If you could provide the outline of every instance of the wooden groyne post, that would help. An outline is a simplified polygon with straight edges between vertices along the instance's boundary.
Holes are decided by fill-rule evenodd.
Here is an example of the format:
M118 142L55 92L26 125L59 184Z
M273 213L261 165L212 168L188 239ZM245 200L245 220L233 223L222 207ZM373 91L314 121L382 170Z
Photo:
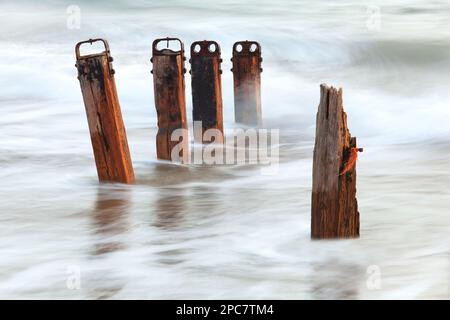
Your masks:
M356 138L352 137L347 127L347 116L343 108L342 89L338 89L322 84L320 88L320 102L316 122L316 131L313 166L312 206L311 219L311 237L315 239L338 238L352 238L359 237L359 228L360 224L356 192L356 162L357 152L364 151L357 148Z
M111 57L108 42L102 39L91 39L89 40L80 42L75 46L76 60L76 65L87 116L99 181L130 183L134 182L134 174L124 125L117 93L112 65L113 58ZM106 51L97 54L83 55L80 54L80 46L87 43L91 44L95 42L103 42Z
M190 49L191 78L193 109L193 122L201 121L202 125L201 137L196 136L196 132L194 132L194 137L197 142L209 142L204 140L204 131L211 129L216 129L220 131L221 135L215 137L221 141L214 141L219 143L223 143L223 120L222 105L221 62L222 62L220 45L214 41L208 41L206 40L193 42Z
M232 68L234 84L235 121L242 124L258 126L262 124L261 101L261 74L262 70L261 65L262 61L261 52L261 47L259 43L254 41L240 41L233 44L232 59Z
M167 160L179 160L184 163L188 163L189 153L188 147L189 143L187 131L188 127L187 125L185 99L185 82L184 75L186 71L184 65L185 61L184 52L184 46L181 40L177 38L163 38L154 40L152 47L152 56L151 61L153 64L153 74L155 105L158 118L158 131L156 139L157 155L158 159ZM172 141L172 133L178 129L183 129L178 141ZM168 49L169 43L174 41L179 42L180 50ZM177 159L172 159L172 150L177 150ZM167 43L167 48L159 49L157 45Z

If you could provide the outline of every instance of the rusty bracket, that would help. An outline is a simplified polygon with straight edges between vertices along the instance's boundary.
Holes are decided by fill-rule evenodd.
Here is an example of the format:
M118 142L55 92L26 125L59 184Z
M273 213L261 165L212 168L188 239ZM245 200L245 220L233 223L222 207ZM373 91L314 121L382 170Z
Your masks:
M221 49L219 45L216 41L210 40L205 40L201 41L196 41L191 44L191 56L197 55L206 56L216 56L221 54Z
M218 61L220 65L223 61L221 58L221 50L220 46L216 41L204 40L202 41L196 41L191 44L190 55L191 53L191 59L189 59L189 61L192 65L192 58L198 57L213 58L218 57ZM220 68L218 73L222 74L222 70ZM190 74L191 72L193 70L190 70Z
M91 39L83 41L77 43L75 47L76 61L80 60L95 56L102 55L106 55L108 59L109 65L109 73L111 78L115 73L112 63L114 60L110 53L110 50L108 42L106 40L99 38L96 39ZM80 53L80 49L81 45L85 44L89 44L91 45L95 42L102 42L104 45L105 49L106 50L100 53L87 55L81 55ZM85 70L80 70L80 68L77 63L75 66L78 70L79 74L83 74Z
M155 39L152 44L152 57L150 60L151 63L153 63L153 57L156 56L180 55L183 57L183 62L182 66L183 70L183 73L186 73L186 70L184 62L186 59L184 56L184 45L182 41L178 38L172 37L165 37L167 38L163 38ZM180 50L173 50L169 48L169 44L171 41L175 41L179 43L180 45ZM166 42L166 48L161 50L157 47L160 42ZM153 74L153 70L151 70L152 75Z
M261 66L263 59L261 56L261 47L259 43L255 41L251 41L245 40L247 41L239 41L233 44L233 56L230 60L232 63L234 58L247 57L255 57L253 56L259 57L259 71L262 72L263 70ZM229 71L233 72L233 68Z

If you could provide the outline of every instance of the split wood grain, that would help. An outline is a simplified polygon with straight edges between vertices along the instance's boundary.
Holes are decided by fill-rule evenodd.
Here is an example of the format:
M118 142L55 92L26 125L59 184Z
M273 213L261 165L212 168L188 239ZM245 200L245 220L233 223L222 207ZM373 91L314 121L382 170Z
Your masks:
M320 101L316 121L316 133L313 162L313 176L311 222L311 237L315 239L344 238L352 238L359 237L359 229L360 225L358 207L356 196L356 165L346 173L339 175L349 157L351 148L356 146L356 138L352 138L347 126L347 116L343 108L343 96L342 89L338 89L322 84L320 88Z

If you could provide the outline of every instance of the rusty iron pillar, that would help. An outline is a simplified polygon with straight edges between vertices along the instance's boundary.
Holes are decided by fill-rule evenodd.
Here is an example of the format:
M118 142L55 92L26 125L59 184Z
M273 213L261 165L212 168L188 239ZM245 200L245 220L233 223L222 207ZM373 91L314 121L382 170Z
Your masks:
M112 65L113 58L111 57L108 42L102 39L90 39L90 40L79 42L75 48L77 70L86 111L99 181L104 182L108 181L111 182L132 183L134 180L134 174L124 125L117 93ZM92 44L95 42L102 42L106 51L97 54L83 55L80 54L80 46L87 43Z
M185 82L184 75L186 71L184 67L185 60L184 53L184 46L181 40L177 38L161 38L153 41L151 62L153 63L153 74L155 105L158 118L158 131L156 139L157 155L158 159L182 162L187 163L189 159L189 150L188 131L186 115L185 96ZM173 50L169 48L169 42L178 42L179 46L179 50ZM159 49L158 45L162 45L166 43L168 47Z
M262 124L261 103L261 74L262 70L261 65L262 60L261 53L261 47L259 43L254 41L240 41L233 45L232 59L231 59L233 67L231 71L233 72L234 84L235 121L244 124L258 126Z
M214 135L219 141L213 141L219 143L223 143L223 124L222 101L222 94L221 75L222 71L220 67L222 63L220 46L216 41L193 41L190 50L191 58L190 60L192 81L191 79L193 106L193 122L201 121L202 125L201 137L196 136L198 135L194 131L194 137L197 142L210 142L209 140L204 141L204 132L209 129L216 129L220 131L220 135Z

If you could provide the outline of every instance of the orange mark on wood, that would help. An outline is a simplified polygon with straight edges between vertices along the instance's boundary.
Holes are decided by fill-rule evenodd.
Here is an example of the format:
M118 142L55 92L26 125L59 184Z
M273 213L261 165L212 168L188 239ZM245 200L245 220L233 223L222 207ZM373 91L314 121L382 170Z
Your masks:
M351 147L349 157L344 167L341 171L339 175L343 175L351 170L352 170L355 165L357 160L358 154L359 149L355 147Z

